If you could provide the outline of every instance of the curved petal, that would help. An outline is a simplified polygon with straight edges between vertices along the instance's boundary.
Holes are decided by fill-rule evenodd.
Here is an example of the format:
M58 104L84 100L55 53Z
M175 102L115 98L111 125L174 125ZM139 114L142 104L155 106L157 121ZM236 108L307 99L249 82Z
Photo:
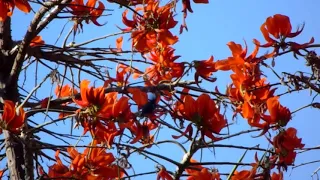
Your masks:
M208 108L212 108L212 103L213 101L208 94L201 94L196 101L196 103L198 106L193 108L198 108L196 109L198 113L201 117L206 117L207 115L207 113L215 113L213 112L217 109L210 109Z
M131 28L135 28L135 25L137 23L131 20L128 20L127 17L128 10L126 9L122 14L122 22L127 26Z
M14 0L14 3L17 8L22 11L26 13L29 13L31 9L31 7L27 0Z
M80 92L82 101L87 102L88 102L87 91L88 91L88 87L90 83L90 81L88 80L82 80L80 84Z
M16 115L15 110L15 106L13 102L9 100L5 100L4 103L4 108L3 106L4 111L2 117L2 118L7 124L11 122L15 117Z
M104 25L106 23L102 24L98 23L97 20L102 14L105 9L105 7L103 3L99 1L98 3L98 7L93 9L93 10L90 11L91 20L95 25L100 26Z
M184 110L184 115L186 119L191 120L194 115L195 115L197 108L197 104L195 100L189 95L185 96L185 97L183 101L184 102L183 106Z

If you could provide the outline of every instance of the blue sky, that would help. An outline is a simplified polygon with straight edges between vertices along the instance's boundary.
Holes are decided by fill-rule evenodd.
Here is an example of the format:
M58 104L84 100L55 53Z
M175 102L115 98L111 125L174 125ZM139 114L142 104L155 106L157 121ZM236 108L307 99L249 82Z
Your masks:
M305 23L305 28L301 35L294 39L297 42L308 42L312 36L315 38L315 43L319 43L320 35L320 23L317 16L320 5L320 1L312 0L301 1L299 0L285 0L281 1L273 0L266 1L246 0L239 1L231 0L215 0L206 5L196 4L192 3L193 13L188 13L187 23L189 28L188 32L185 31L179 38L179 42L173 47L176 48L176 55L181 55L180 61L204 60L213 55L216 60L223 59L231 55L231 53L226 44L231 40L244 45L244 39L247 43L249 48L249 52L253 51L252 39L255 38L264 42L260 27L267 17L271 16L278 13L289 16L292 24L293 30ZM316 109L309 108L294 114L292 120L286 127L296 127L298 130L298 136L303 138L303 142L308 147L312 147L320 144L320 131L318 130L320 123L317 118L320 114ZM123 10L113 5L107 4L107 8L114 9L113 15L97 19L101 23L107 22L106 26L100 27L92 25L84 25L84 33L79 34L76 40L77 43L85 40L120 31L115 26L125 27L120 20ZM244 150L235 150L215 148L215 157L212 152L207 150L202 153L202 160L206 162L211 161L237 161L242 154ZM279 73L283 72L308 71L306 67L303 59L295 60L292 55L287 55L276 59L276 69ZM280 98L280 102L292 111L310 103L312 98L307 90L291 94ZM14 40L19 40L24 35L32 15L26 15L19 12L15 11L12 22L13 36ZM316 163L294 169L292 172L290 168L286 174L286 179L309 179L311 174L320 166L320 163ZM40 33L47 44L54 43L66 20L60 20L47 27L44 31ZM263 147L268 147L264 138L258 138L254 139L247 136L239 136L237 138L220 142L226 144L233 144L247 146L254 146L259 144ZM183 154L175 145L160 145L151 149L155 152L168 155L170 158L181 161ZM130 159L136 173L154 170L154 163L144 159L142 156L137 155ZM205 83L201 86L212 90L217 86L223 92L227 84L232 82L229 77L229 73L223 72L215 75L219 80L213 84ZM319 159L319 154L315 151L298 154L295 164L297 164ZM243 119L239 117L231 129L231 133L235 133L248 128ZM91 47L114 46L116 37L92 44ZM264 69L265 74L268 75L269 82L277 82L280 81L273 76L268 69ZM172 133L165 130L160 130L161 139L171 138ZM230 172L231 166L215 166L222 173L226 173ZM60 131L69 132L70 127L67 122L66 127L61 128L62 124L59 126L51 126ZM243 162L253 162L253 156L254 152L249 152ZM27 88L32 89L34 69L30 69L30 83ZM137 179L154 179L154 175L138 177ZM39 95L43 97L49 96L48 91L42 91ZM131 44L124 39L124 48L129 48ZM174 171L175 167L164 163L170 171ZM181 13L178 10L177 20L182 21ZM179 31L178 26L172 32L177 35ZM195 155L195 159L200 160L200 152ZM70 22L65 29L69 30L72 25ZM280 93L286 90L280 88L276 93ZM47 83L44 89L50 88L50 83ZM44 71L40 75L45 76L48 72ZM114 63L112 71L114 74L115 65ZM260 53L267 52L263 48ZM57 44L61 45L62 39ZM185 139L179 139L180 143ZM169 122L171 118L166 118ZM229 112L228 117L232 116ZM52 164L52 161L46 164ZM181 6L176 9L180 10ZM231 118L227 119L231 122ZM62 34L65 35L67 31Z

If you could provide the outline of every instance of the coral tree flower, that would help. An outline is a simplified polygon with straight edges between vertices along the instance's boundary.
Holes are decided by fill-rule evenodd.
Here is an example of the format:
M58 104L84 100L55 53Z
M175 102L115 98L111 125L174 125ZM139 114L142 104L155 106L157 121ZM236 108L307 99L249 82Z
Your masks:
M111 3L116 3L120 5L121 6L132 6L141 5L148 4L149 1L153 1L151 0L106 0Z
M141 141L142 144L149 144L151 145L147 147L151 147L152 142L153 144L154 136L152 135L150 135L150 131L155 129L159 127L158 123L157 123L150 121L145 121L141 124L139 123L136 123L131 129L130 127L132 134L134 134L136 137L129 143L133 144L139 141Z
M160 167L160 171L159 171L157 176L157 180L173 180L173 177L167 172L165 167L161 166L163 167Z
M264 115L263 118L265 121L269 122L269 124L278 124L281 126L285 126L291 118L291 113L289 109L287 108L282 106L278 101L279 97L272 97L267 100L267 107L270 114L269 116Z
M261 27L260 29L263 34L264 37L267 42L267 44L261 46L267 47L265 46L272 46L276 42L275 38L276 39L292 38L297 36L302 32L303 28L303 27L295 32L292 32L292 28L290 20L291 19L287 16L279 14L277 14L272 17L268 17L265 23L261 25ZM275 39L274 39L269 36L272 35Z
M282 172L276 173L274 171L271 177L271 180L283 180L283 173Z
M253 180L255 174L252 174L252 172L248 170L243 170L239 172L237 171L236 170L231 179L232 180Z
M231 179L232 180L250 180L259 179L263 179L263 177L261 177L262 174L257 173L257 169L261 166L262 168L264 167L264 163L262 161L262 164L258 158L257 152L255 155L255 163L251 163L252 169L250 170L243 170L239 172L240 171L235 171Z
M55 154L56 163L54 165L50 166L49 165L48 177L51 178L64 178L71 177L72 175L72 174L67 166L63 164L59 156L60 150L57 150Z
M79 93L78 92L77 90L71 87L67 84L63 86L57 85L55 89L55 93L58 98L69 97L74 96ZM73 113L69 113L61 112L63 113L59 113L59 118L62 118L68 115L70 115ZM70 103L69 102L61 104L63 106L64 106ZM44 107L43 105L43 108L47 108L47 102ZM46 99L49 100L49 99L50 98Z
M1 0L0 3L0 21L5 21L8 16L10 17L13 13L14 8L16 7L23 12L28 13L30 12L31 8L31 7L27 0Z
M204 167L200 165L193 165L189 167L197 168L197 170L188 168L186 168L186 171L189 176L187 179L188 180L220 180L220 175L216 168L211 171L207 168ZM195 163L197 163L197 161L193 159L191 159L190 162Z
M151 60L151 61L155 64L148 67L145 72L144 78L148 80L147 81L146 83L150 83L152 85L157 85L159 82L164 81L170 81L174 78L177 78L181 77L184 71L184 64L175 62L180 56L175 56L174 53L175 49L171 47L165 45L161 43L158 48L155 48L152 50L147 58Z
M148 52L153 48L156 47L158 42L167 45L173 45L178 41L178 37L174 35L168 30L175 27L178 22L173 19L172 5L168 4L160 7L158 1L149 1L145 7L140 7L136 8L136 12L143 11L142 17L134 13L133 20L128 20L126 16L127 16L128 10L124 11L122 21L128 27L125 29L121 29L124 31L132 31L131 37L132 39L132 44L136 50L143 53Z
M186 179L189 180L220 180L220 174L217 172L211 172L206 168L202 168L201 171L193 171L193 172L189 174L190 176Z
M216 138L212 133L219 134L222 129L226 126L227 122L224 118L219 112L219 110L216 106L215 102L210 97L208 94L202 94L197 98L199 99L195 100L189 95L184 96L182 100L183 103L178 103L174 110L176 110L178 115L182 116L183 118L192 122L196 124L196 126L200 129L202 138L206 136L213 140L217 140L220 138ZM192 131L189 125L185 133L186 135L187 131Z
M78 95L78 91L77 90L72 88L67 84L61 87L60 85L58 85L56 86L55 91L56 96L59 98L67 97L76 95L77 93Z
M117 86L121 87L125 86L129 83L128 80L130 78L131 72L134 72L136 74L141 74L138 72L133 70L133 68L129 66L123 64L119 64L116 69L116 78L109 77L109 79L105 81L105 85L103 86L106 86L111 83L114 82L118 83L117 84Z
M100 128L103 128L100 122L100 119L102 119L104 114L105 114L106 109L111 106L111 108L114 102L115 102L117 93L109 93L106 97L105 92L103 87L93 88L95 87L89 87L90 81L86 80L82 80L80 84L80 88L81 100L75 99L73 99L74 102L82 108L77 111L79 115L81 124L85 128L84 131L84 135L89 129L91 133L94 133L95 128L100 125Z
M95 106L95 108L99 108L103 107L104 103L108 102L106 100L104 89L103 87L96 88L92 87L89 87L90 81L86 80L82 80L80 84L80 88L81 100L74 99L75 103L84 108L92 106Z
M33 38L30 44L30 47L35 47L44 45L45 42L43 41L41 36L35 36L37 37Z
M71 15L72 13L75 17L72 19L75 21L74 28L74 32L77 32L77 29L80 24L80 28L82 29L82 23L83 19L88 25L90 21L97 26L102 26L103 24L98 23L97 20L102 14L105 9L105 7L103 3L97 0L88 0L85 6L83 0L73 0L68 7L71 9ZM97 2L98 2L98 6L99 7L95 8Z
M260 119L260 113L256 114L255 112L261 112L254 110L261 105L272 93L265 82L266 79L260 78L261 74L259 67L259 58L256 58L259 48L260 47L256 46L254 51L249 55L247 57L247 48L242 48L242 46L233 42L229 42L228 45L233 55L224 60L220 60L215 63L215 69L220 70L226 71L231 70L234 72L230 76L233 82L227 89L227 92L229 96L231 101L235 104L236 108L236 113L241 112L243 117L246 118L251 126L260 127L264 127L259 123ZM257 90L253 90L256 88Z
M56 164L49 167L49 172L48 174L49 178L53 178L57 179L61 178L64 179L71 178L82 179L99 180L121 178L124 174L124 170L115 164L115 159L112 153L107 153L104 148L103 148L98 145L96 139L89 145L95 148L86 148L83 153L79 153L75 148L69 147L67 150L71 159L70 167L63 165L59 157L59 151L57 151L55 156L56 158Z
M83 153L79 153L75 148L68 148L68 152L72 160L70 167L71 172L75 175L84 179L97 179L95 180L111 179L124 176L123 175L124 170L115 164L114 163L115 159L112 153L107 153L104 148L98 146L96 141L90 144L90 146L97 146L93 148L86 148Z
M299 28L296 32L292 32L292 26L289 17L284 15L278 14L273 15L275 16L269 17L268 17L266 21L262 24L260 29L264 37L267 42L266 44L260 45L260 43L258 40L254 39L254 43L262 47L274 47L274 53L278 53L280 48L284 50L288 47L290 47L292 51L296 54L302 55L301 54L298 50L303 49L314 42L314 38L310 38L312 39L307 43L301 44L299 44L295 42L289 42L287 43L285 42L286 38L293 38L299 35L303 31L304 27L304 25L300 30ZM270 36L272 34L273 38Z
M8 130L15 133L19 132L19 129L23 126L25 119L25 113L23 109L24 108L21 108L17 110L15 106L14 102L13 102L9 100L5 100L4 103L2 118L0 120L0 127L1 125L0 133L2 133L2 129Z
M242 48L242 46L233 42L229 42L228 45L232 52L232 56L224 60L217 61L215 64L216 69L225 71L230 70L234 71L230 76L232 80L232 84L227 88L227 93L230 99L236 107L235 115L239 112L246 119L248 120L248 124L253 127L266 128L271 123L265 122L261 122L261 115L263 115L267 109L265 107L266 102L268 98L272 97L275 90L270 87L268 83L266 83L266 79L261 77L262 73L259 68L261 61L273 56L273 54L265 55L261 57L256 57L259 49L259 46L256 45L254 50L251 54L247 56L247 48Z
M275 151L278 155L279 160L279 164L289 165L293 163L296 156L296 152L293 151L297 148L300 149L304 147L304 144L301 143L302 139L297 137L297 130L294 128L290 127L284 131L282 131L276 136L274 138L272 143L275 149Z
M217 69L215 67L215 63L213 61L213 56L211 56L208 60L198 61L194 61L194 65L196 70L195 76L195 80L198 84L198 80L199 76L211 82L217 81L216 80L216 78L209 77L213 74L212 73L217 71Z
M74 99L74 102L82 108L77 110L78 118L78 123L77 125L81 124L84 128L83 134L90 131L91 135L101 142L106 142L109 147L112 145L115 136L121 135L125 128L129 128L131 131L134 121L135 123L135 117L131 111L129 103L129 98L124 96L117 100L118 92L112 92L105 94L104 87L97 87L99 88L89 87L90 80L83 80L80 85L81 100L78 99Z

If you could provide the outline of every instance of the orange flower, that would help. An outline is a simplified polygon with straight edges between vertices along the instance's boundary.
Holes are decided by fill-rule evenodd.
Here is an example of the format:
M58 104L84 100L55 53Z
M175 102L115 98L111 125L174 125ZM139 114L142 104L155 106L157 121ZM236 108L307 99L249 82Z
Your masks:
M291 38L298 36L302 31L303 29L303 27L295 32L292 32L292 28L290 20L291 19L287 16L279 14L276 14L272 17L268 17L265 23L261 25L261 27L260 29L264 37L266 41L267 39L267 44L261 46L267 47L268 46L269 47L273 45L276 41L269 36L269 34L273 36L276 39L280 39L280 40L288 37Z
M121 6L135 6L140 4L142 5L146 4L151 0L106 0L111 3L116 3L120 5Z
M192 171L194 172L189 174L190 176L186 179L189 180L220 180L220 175L219 173L215 171L211 172L206 168L202 168L201 171Z
M56 96L59 98L72 96L78 94L78 91L77 90L72 88L67 84L62 87L59 85L56 86L55 91Z
M117 92L116 92L106 94L106 100L105 104L101 108L97 110L96 114L90 114L90 111L83 112L81 124L84 128L84 135L88 131L90 131L91 135L101 142L106 143L110 148L113 143L114 137L121 135L126 128L131 129L135 121L135 115L131 112L129 102L129 98L124 96L117 100ZM93 108L88 108L91 109Z
M130 67L126 65L120 64L119 64L116 69L116 79L115 79L117 83L117 85L121 87L121 86L125 86L130 82L128 82L130 70ZM125 76L126 74L126 78Z
M252 172L248 170L243 170L239 172L237 171L235 171L231 179L232 180L254 180L254 175L256 174L252 174Z
M149 85L156 85L160 83L162 81L170 81L174 78L177 77L181 77L183 73L184 68L184 64L182 63L170 63L168 67L164 67L160 65L162 64L157 64L150 66L145 70L145 74L146 84Z
M56 96L59 98L74 96L74 95L78 94L78 91L77 90L72 88L67 84L66 85L62 87L59 85L56 86L55 91ZM71 115L71 113L61 112L63 113L59 113L59 118L62 118L66 116ZM73 102L69 102L61 104L63 106L64 106L68 104ZM45 108L47 107L46 105Z
M167 172L165 167L161 166L160 168L160 172L159 170L157 177L157 180L173 180L172 176Z
M2 133L2 129L8 130L15 133L19 132L19 129L23 126L25 119L25 113L22 107L18 111L16 108L13 102L9 100L5 100L4 103L2 118L0 121L0 127L1 125L0 133Z
M212 73L217 71L217 69L215 67L215 63L213 61L213 56L211 56L208 60L198 61L194 61L195 69L196 69L195 78L196 83L198 84L198 80L199 76L211 82L215 82L216 80L216 78L211 78Z
M178 78L181 77L184 71L184 64L182 63L177 63L173 61L177 60L180 56L175 56L174 53L175 49L172 48L161 43L160 43L158 47L159 48L154 48L150 53L149 59L155 63L154 65L150 66L146 69L144 78L147 80L146 83L150 83L152 85L156 85L161 81L170 81L174 78Z
M256 56L259 50L259 46L255 45L255 50L249 55L247 57L247 46L243 49L241 45L233 42L229 42L228 45L232 53L232 56L224 60L220 60L215 63L215 67L217 70L221 70L226 71L231 70L235 73L230 76L233 81L234 86L239 90L240 90L242 95L244 96L243 91L247 90L249 86L251 90L252 89L255 89L251 86L254 84L262 84L258 81L261 81L261 76L262 74L259 67L259 63L263 60L267 58L272 57L272 53L271 55L265 55L259 58L257 57Z
M242 46L233 42L229 42L228 45L232 52L232 56L224 60L217 61L215 64L215 68L219 70L232 70L234 73L230 75L233 83L227 88L227 93L229 98L236 107L236 110L234 116L239 113L246 119L247 119L250 126L262 128L266 129L270 123L265 122L261 124L261 115L266 112L265 103L268 98L273 96L275 89L271 89L265 78L261 78L262 74L259 67L261 61L273 56L273 54L265 55L261 57L256 57L259 49L258 45L255 46L255 50L249 55L247 57L247 47L242 49Z
M250 80L242 80L244 81L233 79L235 85L236 83L236 87L229 86L227 91L231 101L234 102L237 107L236 113L240 112L243 117L248 120L248 124L253 127L266 128L271 123L268 121L262 123L260 117L266 112L265 103L267 99L273 96L275 89L271 89L269 85L265 83L265 79L261 79L256 82L250 82Z
M129 119L131 114L129 102L129 98L127 97L122 96L115 104L114 102L112 109L112 113L113 117L117 118L121 118L120 117L125 121Z
M272 17L268 17L266 21L262 24L260 29L267 43L261 46L258 40L254 39L254 43L262 47L274 47L274 53L278 53L280 48L284 50L289 47L290 47L292 51L296 54L303 55L298 50L303 49L314 42L314 41L313 37L308 43L300 44L293 42L289 42L287 43L285 42L286 38L293 38L299 35L303 30L304 26L300 29L299 28L296 32L292 32L292 28L290 20L291 19L287 16L279 14L277 14ZM270 35L272 35L275 39L271 38ZM279 41L275 40L278 39Z
M178 105L175 109L182 117L196 124L199 129L200 129L202 138L205 136L209 137L213 140L218 140L218 138L214 137L212 133L219 134L222 129L226 126L227 122L224 118L219 112L219 110L216 106L215 102L212 100L208 94L203 94L199 96L197 100L195 100L189 95L184 96L183 100L182 98L183 104L178 104ZM187 126L190 128L186 130L192 131L192 130L191 126ZM187 133L186 131L183 135Z
M5 21L8 16L10 17L13 13L14 8L16 7L20 10L26 13L29 13L31 9L31 7L28 2L27 0L1 0L0 3L0 21Z
M108 148L111 148L112 144L113 146L114 138L117 136L122 135L122 134L124 130L122 129L118 129L115 123L110 121L102 123L103 122L98 121L95 125L94 129L93 129L88 121L86 121L82 124L86 131L91 130L91 136L96 137L94 138L98 141L97 142L106 144Z
M72 160L70 170L73 176L75 175L84 179L92 179L96 180L111 179L121 177L124 175L124 170L118 166L113 163L115 159L112 153L107 153L104 148L98 146L95 139L90 145L95 147L93 148L86 148L82 154L80 153L74 148L69 147L67 150Z
M233 72L237 71L237 67L238 68L242 69L242 67L246 67L248 70L248 68L253 69L252 67L255 66L259 59L260 58L256 58L256 56L259 50L259 46L256 45L254 50L248 57L247 54L247 45L245 42L245 48L242 47L241 44L236 44L236 43L232 41L227 44L232 53L232 56L224 60L220 60L215 63L215 68L218 70L224 70L222 71L232 70Z
M120 36L120 37L116 39L116 44L117 52L121 52L122 50L123 40L123 36Z
M188 167L192 167L197 169L198 170L187 168L185 170L189 176L187 179L188 180L220 180L220 175L216 168L211 171L211 172L206 168L200 165L192 165ZM191 158L190 161L192 163L197 163L197 161Z
M92 87L89 88L90 81L86 80L82 80L80 86L80 88L81 100L74 99L74 102L83 108L89 107L91 106L95 106L95 109L97 110L96 108L99 108L103 107L104 103L108 102L106 101L105 92L103 87L96 88Z
M279 97L272 97L267 100L267 107L269 111L270 115L270 116L263 115L263 119L266 121L270 124L276 124L276 123L280 126L285 126L291 118L291 113L289 109L285 107L284 107L278 102Z
M274 138L272 143L275 149L275 152L278 153L279 161L280 164L289 165L293 163L296 155L296 152L293 151L297 148L299 148L300 149L304 147L304 144L301 143L301 138L297 138L296 133L297 135L297 130L294 128L288 128L287 130L283 131L282 131L276 136Z
M61 178L61 180L65 178L70 177L72 176L71 172L70 172L68 167L64 165L59 157L60 150L57 150L55 154L56 162L54 165L50 166L49 167L48 178L52 178L57 179Z
M283 180L283 173L282 172L276 173L274 171L271 177L271 180Z
M159 7L159 1L149 1L145 7L136 8L136 11L143 11L142 18L134 13L133 20L128 20L126 16L129 10L124 11L122 21L128 28L121 30L128 31L134 30L131 35L133 47L138 51L143 53L148 52L153 48L157 46L158 43L162 43L166 45L170 45L175 44L178 40L178 36L173 36L169 29L174 28L178 22L173 19L172 6L169 4Z
M78 110L77 109L78 117L78 123L77 125L81 124L84 129L83 135L89 131L90 131L91 135L97 139L101 142L107 142L108 146L111 146L115 137L116 136L121 135L125 128L131 128L135 120L134 114L130 111L129 98L124 96L117 100L118 92L112 92L105 94L104 87L95 88L91 87L89 88L88 86L90 82L87 80L83 80L80 85L81 100L74 99L75 104L76 103L83 108Z
M191 165L188 167L196 168L194 169L188 168L185 169L185 170L189 175L197 172L198 171L199 171L203 168L205 168L201 165ZM190 163L198 163L198 161L192 158L190 159ZM184 159L186 156L185 154ZM194 170L196 169L197 169L198 170Z
M43 41L41 36L37 36L33 38L30 44L30 47L35 47L44 45L45 42Z
M258 156L256 152L254 157L255 161L255 163L251 163L252 169L250 170L243 170L239 172L240 171L235 171L233 175L232 176L231 180L250 180L259 179L263 179L263 174L259 173L257 175L257 169L261 166L263 168L264 168L264 164L262 161L262 164L258 158Z
M107 87L110 83L115 82L117 83L117 86L121 87L125 86L129 83L128 80L133 73L133 78L139 77L138 76L142 73L136 69L135 69L132 67L128 66L124 64L119 64L116 69L116 78L109 77L109 79L105 81L105 85L103 86Z
M0 178L1 180L4 174L5 170L3 169L4 170L0 170Z
M97 20L102 14L105 9L105 7L103 3L98 0L92 0L88 0L88 1L85 6L83 0L73 0L68 7L71 9L71 15L72 13L75 17L71 18L75 21L74 28L74 32L76 32L79 24L81 29L82 29L82 23L83 19L88 25L91 20L95 25L100 26L104 25L99 23L98 24ZM97 1L98 1L98 6L99 7L95 8Z
M148 96L146 92L141 91L141 89L137 88L129 88L128 91L129 92L132 94L132 98L137 105L139 110L140 109L148 102Z
M154 139L153 135L150 135L150 131L155 129L158 127L158 123L149 121L144 121L142 124L142 126L140 123L136 123L134 127L133 125L130 129L132 133L136 136L130 143L133 144L141 140L142 145L143 144L152 144ZM151 147L151 145L150 146L147 147Z
M106 129L102 123L99 121L106 118L108 112L107 112L113 105L116 100L117 96L117 92L113 92L106 95L103 87L96 88L92 87L88 87L90 81L86 80L82 80L84 81L81 81L80 88L81 100L75 99L73 99L74 102L82 108L82 109L77 110L78 117L78 121L77 125L81 124L84 128L84 135L88 130L93 136L95 133L96 128ZM112 125L114 124L107 124L107 126Z
M134 115L130 110L129 99L128 97L122 96L119 100L112 102L108 103L112 105L110 105L106 106L103 110L102 116L104 121L107 123L111 122L109 121L116 122L119 124L120 130L122 130L125 128L129 128L133 125Z

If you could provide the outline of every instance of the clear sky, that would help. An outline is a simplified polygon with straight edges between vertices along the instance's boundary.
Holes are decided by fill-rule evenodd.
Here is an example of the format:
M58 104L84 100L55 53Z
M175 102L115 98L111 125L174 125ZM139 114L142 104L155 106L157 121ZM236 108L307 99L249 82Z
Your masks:
M318 16L320 1L314 0L284 0L280 1L274 0L265 1L251 0L208 0L211 2L207 5L197 4L192 3L193 13L188 14L187 22L189 29L188 33L185 31L179 38L179 42L173 47L176 48L176 55L181 55L180 61L204 60L213 55L216 60L223 59L232 55L226 44L231 40L244 45L244 39L249 47L249 52L253 51L252 39L255 38L261 42L265 42L260 31L260 27L267 17L271 16L278 13L289 16L292 24L293 30L305 23L305 27L301 35L295 38L296 42L308 42L312 36L315 38L315 43L319 43L320 37L320 24ZM309 108L294 114L292 120L286 127L296 127L298 130L298 136L303 138L303 143L308 147L320 145L320 124L319 120L320 114L318 110ZM97 20L102 23L107 22L105 26L101 27L97 27L93 25L84 25L84 32L77 39L78 42L119 31L115 26L125 27L120 20L123 9L119 9L115 6L106 6L115 9L112 16L103 17ZM207 150L202 153L202 161L232 161L236 162L244 151L242 150L236 150L215 148L215 157L212 152ZM312 98L307 90L291 94L280 98L280 102L292 111L310 103ZM296 60L292 55L287 55L276 59L276 70L280 73L286 71L293 72L301 70L306 71L305 62L303 59ZM14 39L19 40L24 35L31 16L20 13L15 10L12 26ZM293 169L289 168L285 179L307 179L311 178L311 174L320 166L320 163L315 163ZM47 27L41 34L46 43L54 43L66 20L61 20ZM257 139L253 139L248 136L240 136L234 139L224 141L219 143L249 146L254 146L260 143L260 147L267 147L264 138ZM165 154L173 159L181 161L183 153L175 145L160 145L151 149L158 153ZM141 155L129 159L135 169L136 173L154 170L154 163L144 159ZM223 92L227 84L232 83L227 72L216 74L218 81L213 84L205 83L201 86L212 90L217 86ZM320 160L319 154L316 150L298 154L295 164L297 165L314 160ZM230 130L232 134L248 128L243 119L239 117L234 125ZM108 40L99 42L91 45L96 47L110 45L114 46L115 38ZM277 82L280 81L273 76L268 69L264 69L265 74L268 75L268 82ZM215 166L222 173L228 173L233 166ZM254 161L253 152L248 153L243 162L250 163ZM161 129L161 139L167 138L171 138L172 133ZM70 126L64 127L51 126L56 129L69 131ZM155 179L154 175L138 177L137 179ZM168 170L173 171L176 169L173 165L167 165ZM197 153L194 159L200 160L201 153ZM172 33L178 34L179 31L178 26ZM287 89L279 89L275 94L283 92ZM177 20L181 21L181 14L178 12ZM130 44L125 40L124 47L129 47ZM47 91L43 93L43 98L49 96ZM229 112L227 120L231 122L231 115ZM71 27L72 23L68 23L67 30ZM31 83L29 89L34 88ZM267 52L261 49L261 53ZM42 72L44 76L48 72ZM185 139L179 139L180 143ZM49 166L53 162L47 162ZM60 46L62 41L57 42ZM128 172L132 175L132 170ZM178 6L178 10L182 6ZM169 122L171 118L167 118Z

